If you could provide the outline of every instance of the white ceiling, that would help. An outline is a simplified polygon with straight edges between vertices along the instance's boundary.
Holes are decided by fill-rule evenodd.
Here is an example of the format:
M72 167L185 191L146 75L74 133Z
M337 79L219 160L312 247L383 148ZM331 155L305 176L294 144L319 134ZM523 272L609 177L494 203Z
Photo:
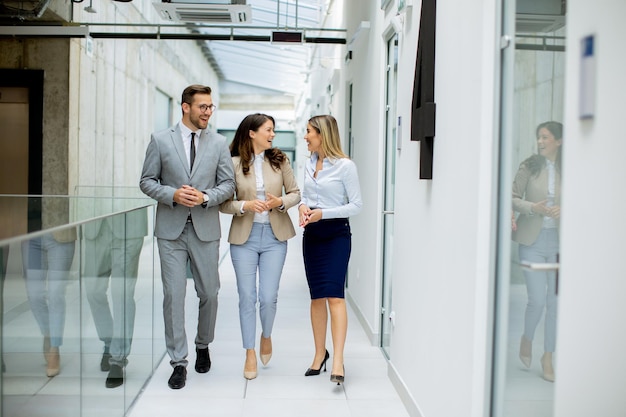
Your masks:
M269 42L249 41L232 41L210 40L205 42L214 64L225 81L273 90L295 96L302 92L304 88L311 51L315 44L273 44ZM246 0L252 9L252 22L242 27L197 27L199 33L214 34L227 34L231 33L244 36L270 36L273 30L304 30L305 37L318 37L345 38L345 33L316 31L322 26L329 0Z
M227 82L273 90L279 94L298 96L304 91L311 58L317 43L289 44L272 44L266 41L199 40L205 54L222 79ZM199 24L189 23L185 25L192 33L209 35L234 35L249 38L269 37L272 31L303 31L305 38L328 38L345 40L346 32L339 28L319 30L323 25L329 7L336 7L341 0L247 0L246 4L251 7L251 21L245 25ZM103 34L120 31L115 22L105 22L110 15L104 5L113 3L121 11L127 9L126 3L117 3L106 0L72 0L77 6L74 11L79 22L90 25L91 30ZM0 0L0 5L18 3L19 9L11 9L12 17L27 13L34 13L32 9L39 7L45 9L50 0ZM134 0L134 6L139 9L148 7L151 11L150 3L156 3L164 0ZM189 3L204 3L211 4L212 0L189 0ZM163 23L154 10L153 12L158 24ZM87 9L93 4L97 10L88 13ZM228 3L227 0L213 0L216 3ZM186 0L172 0L184 4ZM159 30L167 28L168 24L164 24ZM0 7L0 17L3 9Z

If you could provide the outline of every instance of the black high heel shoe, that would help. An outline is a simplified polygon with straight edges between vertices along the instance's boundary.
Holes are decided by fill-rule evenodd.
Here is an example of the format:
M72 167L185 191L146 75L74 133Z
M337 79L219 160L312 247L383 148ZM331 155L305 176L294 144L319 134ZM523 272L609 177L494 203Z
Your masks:
M307 376L312 376L319 375L321 370L322 366L324 367L324 372L326 372L326 363L329 358L329 354L328 350L326 350L324 359L321 363L320 368L316 369L308 368L304 375Z
M344 383L345 367L343 367L344 373L344 375L331 374L330 379L330 380L332 383L336 383L338 385L342 385L340 384Z

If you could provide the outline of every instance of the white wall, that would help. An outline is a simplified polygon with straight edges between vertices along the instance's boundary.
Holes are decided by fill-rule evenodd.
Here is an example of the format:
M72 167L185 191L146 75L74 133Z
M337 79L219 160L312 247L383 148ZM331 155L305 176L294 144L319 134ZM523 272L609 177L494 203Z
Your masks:
M483 415L486 360L488 349L488 296L489 291L491 202L495 194L492 186L494 155L494 120L497 113L494 107L495 71L497 54L495 0L437 3L437 21L435 98L437 109L432 181L418 181L419 143L404 141L398 160L398 176L396 214L395 274L393 293L397 325L393 336L391 360L425 416ZM404 120L410 120L410 95L400 90L400 112ZM405 23L405 34L416 35L419 18L419 7L414 7L413 18ZM403 58L414 63L416 41L404 42L408 49L401 52ZM401 73L399 85L412 85L412 74ZM402 137L408 138L408 125Z
M490 246L494 166L494 122L497 112L494 106L497 55L496 38L496 0L491 0L437 2L436 93L437 113L433 181L419 180L419 142L410 142L411 105L420 11L419 2L408 8L400 38L400 59L398 73L398 114L403 120L401 151L397 152L396 197L393 272L393 308L397 317L391 343L390 372L413 415L436 416L482 416L485 405L489 330ZM370 21L371 27L365 39L358 39L353 45L353 59L344 69L346 80L354 83L354 108L355 160L359 168L364 204L362 213L353 218L353 252L351 260L349 295L372 333L379 332L380 286L381 192L384 127L385 34L390 28L390 19L397 11L396 1L385 11L380 10L380 2L371 2L366 10L359 1L346 1L346 28L354 30L361 20Z
M626 315L626 265L623 258L626 245L626 223L623 215L626 204L626 142L624 138L624 98L626 94L626 58L623 53L626 31L623 18L626 14L626 2L619 0L601 0L591 3L585 0L569 0L568 5L567 28L566 115L565 119L562 202L560 295L556 366L558 379L555 385L555 417L601 416L606 417L626 416L626 354L626 327L623 322ZM595 34L597 63L596 118L582 122L578 117L580 39L589 34Z
M489 412L490 386L493 267L492 206L497 196L496 146L498 129L499 0L437 2L436 88L437 116L433 181L418 181L419 143L409 141L409 123L404 124L397 164L393 297L396 322L391 341L390 375L395 379L412 415L435 416L484 416ZM626 2L606 0L592 5L583 0L569 0L568 4L565 132L563 198L561 272L555 416L625 416L626 410L623 388L626 384L626 329L623 325L626 266L622 260L626 241L626 225L621 216L626 200L626 166L622 160L626 150L622 122L626 92L626 59L621 52L626 35L622 17L626 15ZM379 11L379 1L365 9L358 1L346 1L346 27L353 30L362 19L372 23L365 42L353 43L353 60L343 68L345 81L354 83L355 154L364 193L365 210L353 219L354 242L349 295L373 337L378 330L380 274L380 225L383 119L381 108L370 104L384 102L384 34L398 2L393 2L387 12ZM598 62L596 119L589 121L578 120L579 40L589 33L595 33ZM420 4L415 0L400 37L398 115L409 121Z

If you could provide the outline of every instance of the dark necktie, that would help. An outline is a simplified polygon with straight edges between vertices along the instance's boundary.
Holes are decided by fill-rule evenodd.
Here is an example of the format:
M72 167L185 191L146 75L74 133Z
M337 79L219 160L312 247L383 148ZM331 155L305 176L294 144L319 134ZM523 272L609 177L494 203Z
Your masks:
M194 163L196 151L195 148L195 144L194 140L195 136L195 132L192 132L191 134L191 138L190 157L190 169L192 168Z

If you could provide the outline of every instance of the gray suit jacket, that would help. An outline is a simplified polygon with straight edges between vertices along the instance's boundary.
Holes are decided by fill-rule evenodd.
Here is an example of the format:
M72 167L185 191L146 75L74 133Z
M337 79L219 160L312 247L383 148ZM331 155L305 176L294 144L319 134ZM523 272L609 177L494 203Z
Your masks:
M231 197L235 191L234 170L225 136L203 130L199 137L193 170L190 172L189 166L181 136L179 124L152 134L146 153L140 184L140 188L144 193L158 202L155 226L155 236L162 239L173 240L178 238L186 225L188 215L191 214L194 229L199 239L206 242L216 240L221 237L219 218L219 204ZM209 198L205 208L201 205L190 208L174 203L174 191L185 184L193 187L207 194Z

